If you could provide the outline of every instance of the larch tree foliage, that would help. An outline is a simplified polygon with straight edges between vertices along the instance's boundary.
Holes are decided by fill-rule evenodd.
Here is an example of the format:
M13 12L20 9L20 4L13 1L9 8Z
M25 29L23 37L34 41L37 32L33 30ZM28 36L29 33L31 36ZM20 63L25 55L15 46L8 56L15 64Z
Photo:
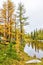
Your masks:
M1 14L2 10L1 8L0 10L0 38L1 42L4 38L5 41L4 34L4 21L2 17L2 12ZM1 39L2 39L2 40L1 41Z
M24 7L25 6L21 3L19 3L17 13L17 17L19 21L20 27L20 34L21 32L20 37L20 42L22 45L23 41L23 37L24 29L24 25L28 25L27 24L25 21L29 18L25 16L25 12L26 14Z
M5 38L9 38L11 41L12 31L12 27L14 23L13 17L14 7L13 2L12 4L11 0L6 0L8 1L4 2L2 12L1 10L2 17L4 21L4 36Z
M1 17L0 17L0 38L2 34L2 29L1 28L4 27L1 25ZM0 13L1 14L1 13ZM0 16L1 16L1 15Z

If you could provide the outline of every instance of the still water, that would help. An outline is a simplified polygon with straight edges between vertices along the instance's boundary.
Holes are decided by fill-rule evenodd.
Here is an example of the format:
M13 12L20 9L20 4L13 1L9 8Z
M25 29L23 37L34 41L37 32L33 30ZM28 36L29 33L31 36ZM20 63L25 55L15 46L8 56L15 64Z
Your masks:
M35 57L40 59L43 58L43 44L41 43L36 44L38 43L27 43L24 48L24 52L28 54L29 56L34 57L35 55Z

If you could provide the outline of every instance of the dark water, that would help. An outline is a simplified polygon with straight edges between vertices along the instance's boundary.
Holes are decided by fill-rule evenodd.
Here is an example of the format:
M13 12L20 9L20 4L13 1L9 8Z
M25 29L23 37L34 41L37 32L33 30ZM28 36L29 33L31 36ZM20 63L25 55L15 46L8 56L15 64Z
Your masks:
M29 56L39 58L39 59L43 58L43 43L27 43L24 48L24 52L28 54Z

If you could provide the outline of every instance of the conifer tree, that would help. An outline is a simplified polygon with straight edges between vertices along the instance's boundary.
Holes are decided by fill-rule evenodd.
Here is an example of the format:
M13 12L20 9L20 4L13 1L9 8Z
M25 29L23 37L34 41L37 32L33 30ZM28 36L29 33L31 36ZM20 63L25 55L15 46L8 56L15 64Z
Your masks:
M11 36L12 32L11 34L12 30L12 25L14 24L13 17L12 18L14 10L14 6L12 2L10 1L12 0L8 0L3 4L3 8L1 14L2 12L2 16L4 21L4 34L5 38L7 36L10 40L11 38Z
M19 21L20 25L20 31L21 35L20 36L20 41L22 45L23 41L23 35L22 37L23 31L23 26L27 23L24 21L26 21L28 17L25 16L25 11L24 6L21 2L18 6L17 17Z

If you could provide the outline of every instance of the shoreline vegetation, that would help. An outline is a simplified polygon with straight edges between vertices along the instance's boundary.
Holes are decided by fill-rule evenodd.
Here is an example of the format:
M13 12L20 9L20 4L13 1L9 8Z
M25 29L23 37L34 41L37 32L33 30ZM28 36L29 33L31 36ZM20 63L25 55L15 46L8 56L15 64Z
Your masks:
M24 51L25 44L29 43L28 44L32 43L30 44L34 43L33 46L36 42L37 43L36 47L37 45L37 49L38 47L43 50L43 34L43 30L39 30L35 29L37 30L30 33L31 34L27 33L25 35L25 31L24 26L26 26L30 23L26 22L28 18L25 14L25 9L23 4L21 3L18 4L18 8L16 14L15 11L15 7L11 1L12 0L7 0L7 4L6 2L4 2L3 7L0 11L0 65L34 65L34 63L28 64L26 64L26 61L33 60L33 59L37 59L34 55L34 57L30 57L29 55L24 52ZM35 63L35 65L43 65L43 58L38 60L41 60L41 63ZM42 45L40 45L41 43Z

